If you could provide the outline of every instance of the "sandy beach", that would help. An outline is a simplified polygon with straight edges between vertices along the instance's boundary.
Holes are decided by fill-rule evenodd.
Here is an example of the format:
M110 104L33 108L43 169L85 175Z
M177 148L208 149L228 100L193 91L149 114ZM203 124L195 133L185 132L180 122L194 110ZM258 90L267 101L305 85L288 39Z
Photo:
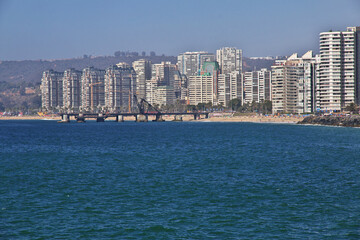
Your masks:
M60 117L58 116L43 116L31 115L28 115L24 116L0 116L0 120L60 120Z
M300 116L236 116L232 117L210 117L212 118L197 120L205 122L207 121L214 122L247 122L268 123L296 123L302 120L304 118Z

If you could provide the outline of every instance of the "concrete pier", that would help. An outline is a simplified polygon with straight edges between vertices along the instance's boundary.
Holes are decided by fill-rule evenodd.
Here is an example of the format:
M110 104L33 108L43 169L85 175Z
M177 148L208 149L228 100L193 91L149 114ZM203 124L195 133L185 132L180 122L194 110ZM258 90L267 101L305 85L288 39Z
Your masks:
M136 116L136 122L148 122L148 116L147 115L139 114L137 115Z
M152 121L157 122L164 122L165 121L162 117L162 115L156 115L156 119Z
M116 118L116 120L114 121L119 122L124 122L124 116L122 115L117 115Z
M57 122L60 123L69 123L70 121L70 116L68 114L64 114L61 116L61 120Z
M208 118L210 113L206 112L169 112L165 113L153 112L147 112L143 113L107 113L103 114L103 113L97 114L99 113L60 113L61 118L59 123L69 123L72 116L78 122L84 122L88 119L94 119L98 122L104 122L108 118L115 118L115 122L123 122L126 117L134 117L136 122L149 122L149 117L155 117L154 122L161 122L166 121L162 118L165 116L169 116L174 115L174 121L182 121L184 116L191 116L192 114L194 120L200 119L201 117Z
M77 118L76 119L77 122L80 123L84 123L85 122L85 118L83 114L79 114Z
M104 116L102 115L104 114L98 114L98 117L96 118L96 122L104 122L105 120Z
M183 117L180 115L174 115L174 117L173 121L183 121Z

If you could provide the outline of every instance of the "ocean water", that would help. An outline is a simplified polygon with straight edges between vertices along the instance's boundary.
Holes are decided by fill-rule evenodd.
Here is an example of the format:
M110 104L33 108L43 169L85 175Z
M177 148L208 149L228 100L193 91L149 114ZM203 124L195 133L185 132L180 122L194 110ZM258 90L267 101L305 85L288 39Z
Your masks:
M54 121L0 121L0 239L360 239L360 129L350 128L293 125L289 124L171 122L156 123L112 122L98 123L90 121L83 123L58 124Z

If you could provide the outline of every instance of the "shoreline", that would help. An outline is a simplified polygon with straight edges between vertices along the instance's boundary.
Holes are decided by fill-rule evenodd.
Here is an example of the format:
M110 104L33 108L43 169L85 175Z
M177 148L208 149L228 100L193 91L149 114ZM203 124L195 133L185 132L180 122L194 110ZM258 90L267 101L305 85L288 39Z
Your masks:
M183 118L184 122L192 121L193 122L242 122L263 123L280 123L295 124L304 119L302 117L288 116L280 116L282 117L276 116L237 116L235 117L212 117L204 119L194 120L190 118ZM45 117L37 116L0 116L0 121L3 120L55 120L59 121L61 117L49 116ZM163 118L167 121L171 121L174 119L171 117L165 117ZM75 121L73 118L71 121ZM106 121L111 121L110 119Z
M236 117L214 117L206 119L197 120L197 121L202 122L242 122L261 123L280 123L295 124L302 120L304 118L291 116L287 117L267 116L238 116Z

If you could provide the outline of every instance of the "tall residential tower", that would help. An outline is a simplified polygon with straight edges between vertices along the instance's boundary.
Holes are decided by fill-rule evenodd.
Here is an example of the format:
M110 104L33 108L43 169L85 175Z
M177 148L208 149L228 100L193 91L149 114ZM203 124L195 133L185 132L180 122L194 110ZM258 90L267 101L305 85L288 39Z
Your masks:
M351 103L359 104L360 90L359 82L360 80L360 27L348 27L346 31L332 31L320 33L320 56L319 77L317 85L317 108L324 111L339 111L343 110Z
M231 47L225 47L216 51L216 60L219 64L221 71L222 74L228 74L235 71L239 73L240 75L242 72L242 50Z

